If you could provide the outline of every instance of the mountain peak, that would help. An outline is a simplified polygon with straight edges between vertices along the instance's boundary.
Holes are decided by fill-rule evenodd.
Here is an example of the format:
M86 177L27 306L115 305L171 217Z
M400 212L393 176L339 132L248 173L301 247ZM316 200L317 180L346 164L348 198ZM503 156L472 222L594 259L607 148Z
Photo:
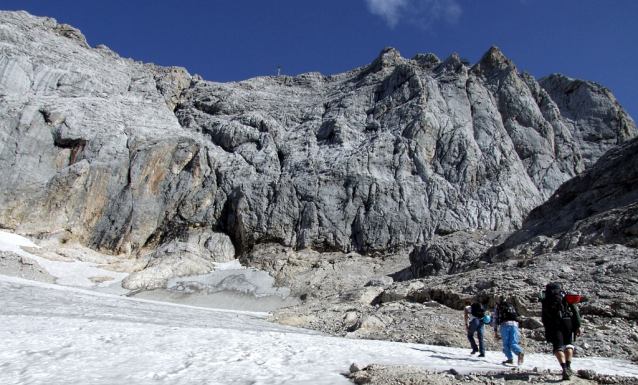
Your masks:
M370 68L375 72L383 68L395 66L399 64L403 61L399 51L392 47L386 47L382 49L378 57L371 63Z
M478 73L485 73L495 71L500 71L508 69L515 71L517 70L513 62L506 57L499 49L497 46L492 46L482 57L476 65L475 68Z

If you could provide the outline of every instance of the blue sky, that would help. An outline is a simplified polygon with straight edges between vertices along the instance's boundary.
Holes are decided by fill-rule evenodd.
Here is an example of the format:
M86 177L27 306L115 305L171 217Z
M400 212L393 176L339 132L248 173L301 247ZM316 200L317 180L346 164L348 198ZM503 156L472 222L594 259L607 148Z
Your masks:
M385 46L393 46L407 59L418 53L433 53L443 59L455 52L474 63L494 44L517 65L519 72L526 70L538 79L555 72L600 83L608 87L633 118L638 119L638 0L303 0L103 0L1 0L0 10L25 10L35 15L53 17L60 23L70 24L80 29L91 46L104 44L122 56L166 66L181 66L207 80L223 82L244 80L251 77L276 74L279 65L282 74L293 75L316 71L326 75L343 72L371 63Z

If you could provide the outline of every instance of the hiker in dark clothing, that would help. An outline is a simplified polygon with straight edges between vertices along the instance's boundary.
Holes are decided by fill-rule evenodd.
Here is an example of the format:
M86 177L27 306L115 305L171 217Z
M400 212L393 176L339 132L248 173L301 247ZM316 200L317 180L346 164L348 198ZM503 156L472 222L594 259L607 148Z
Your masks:
M580 301L580 296L564 294L560 283L549 283L541 295L542 313L542 322L545 328L545 333L546 341L552 343L553 347L553 352L561 366L563 371L563 379L568 380L573 374L571 363L574 353L574 347L572 343L576 336L582 335L580 315L575 304Z
M485 315L485 310L483 305L479 302L472 303L471 301L467 301L464 311L464 318L467 336L472 348L472 355L479 352L479 357L485 357L484 330L484 325L483 318ZM477 334L479 342L478 347L473 334Z
M500 326L501 337L503 348L503 352L506 356L507 360L501 362L505 365L513 365L514 354L517 355L517 363L519 366L523 364L524 360L524 353L518 344L519 340L518 322L517 319L518 316L513 305L507 301L503 300L496 304L494 311L493 320L494 335L495 339L499 339L498 331Z

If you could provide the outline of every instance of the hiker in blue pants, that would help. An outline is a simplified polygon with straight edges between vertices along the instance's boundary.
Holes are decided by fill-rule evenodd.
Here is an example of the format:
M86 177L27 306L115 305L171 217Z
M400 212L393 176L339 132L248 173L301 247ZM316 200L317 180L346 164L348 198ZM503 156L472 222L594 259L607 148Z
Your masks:
M502 300L495 307L493 319L494 320L493 325L495 339L499 339L498 331L500 326L503 351L507 359L508 360L501 362L506 365L514 365L514 355L517 355L517 362L519 366L523 364L524 360L524 353L518 344L519 338L517 316L514 306L506 301Z

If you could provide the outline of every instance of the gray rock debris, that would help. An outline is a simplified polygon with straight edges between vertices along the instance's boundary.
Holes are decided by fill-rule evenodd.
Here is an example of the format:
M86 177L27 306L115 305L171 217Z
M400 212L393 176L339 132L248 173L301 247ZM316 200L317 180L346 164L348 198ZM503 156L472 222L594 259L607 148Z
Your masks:
M494 246L502 244L509 233L490 231L474 231L470 232L461 231L442 236L435 236L426 244L415 248L410 254L411 271L414 277L419 278L427 276L453 274L482 267L487 264L487 260L484 256L486 250Z
M547 282L554 281L562 282L566 290L583 296L579 307L583 321L584 334L575 341L577 356L598 356L638 360L638 312L635 305L635 297L638 292L637 268L638 250L619 245L603 245L576 248L569 250L487 265L483 268L450 275L441 275L397 282L381 287L344 286L338 284L346 272L345 266L339 270L340 276L310 269L301 270L305 281L321 278L322 284L314 287L303 303L293 307L273 311L272 321L290 325L295 320L295 325L349 338L362 338L458 347L468 347L463 321L462 310L466 301L478 299L486 304L490 315L495 303L503 297L513 302L521 316L521 344L527 353L545 353L547 348L540 318L540 294ZM485 340L488 350L500 351L500 341L493 339L489 333ZM368 302L361 301L362 289L380 289L375 298L368 296Z
M351 373L347 376L356 384L395 385L393 384L446 385L466 384L471 385L500 384L517 385L531 383L553 383L562 382L562 373L556 370L552 371L539 370L535 368L532 370L520 369L472 373L465 375L458 373L455 369L451 369L447 372L438 372L415 366L389 366L373 364ZM635 384L637 379L630 377L598 374L590 370L578 370L578 376L573 377L568 383L573 384L590 385L599 384Z

